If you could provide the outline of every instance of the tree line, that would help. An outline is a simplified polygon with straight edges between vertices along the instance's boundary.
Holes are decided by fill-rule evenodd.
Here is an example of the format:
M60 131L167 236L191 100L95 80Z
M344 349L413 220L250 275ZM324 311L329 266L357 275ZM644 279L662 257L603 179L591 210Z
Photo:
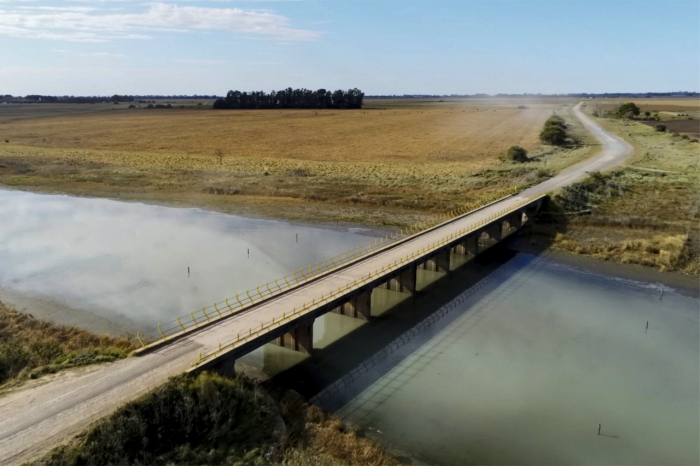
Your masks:
M244 92L230 90L224 98L217 99L212 106L216 109L272 109L291 108L314 109L357 109L362 108L364 94L361 90L354 88L346 91L338 90L332 92L325 89L314 91L306 89L296 89L288 88L284 90L267 92L262 91Z
M54 103L91 103L114 102L132 102L135 100L133 96L121 95L116 95L116 94L110 97L106 96L61 96L39 95L28 95L23 98L27 101L45 102Z

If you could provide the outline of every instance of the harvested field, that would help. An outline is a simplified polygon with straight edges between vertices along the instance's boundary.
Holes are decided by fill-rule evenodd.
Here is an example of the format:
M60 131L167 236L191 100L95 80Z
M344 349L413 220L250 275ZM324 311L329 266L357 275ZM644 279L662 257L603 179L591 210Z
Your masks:
M0 128L0 138L8 139L15 145L51 148L108 150L154 154L180 155L193 159L189 165L186 160L175 168L189 168L200 163L196 158L205 157L213 161L216 150L223 150L225 157L251 157L342 162L354 161L403 162L455 161L482 164L497 157L498 153L511 145L520 145L531 151L539 147L538 135L543 122L553 112L546 105L522 110L511 108L480 109L476 108L444 110L439 109L363 110L285 110L202 111L185 109L151 110L140 109L84 115L77 114L51 118L30 118L5 122Z
M587 133L563 102L528 103L525 109L500 100L492 108L481 104L453 104L444 108L409 106L394 110L323 111L293 110L284 111L140 110L13 120L0 124L0 135L11 142L0 146L0 184L44 192L59 192L203 207L228 212L266 215L297 220L338 221L401 226L515 185L535 183L595 152ZM571 148L544 146L537 140L543 121L555 111L571 124L570 132L581 144ZM522 164L502 163L498 158L509 146L518 144L530 151L531 162Z
M658 114L661 119L664 120L679 118L685 119L689 116L695 118L700 118L700 99L685 98L671 99L633 99L626 98L622 99L592 99L587 102L587 106L592 109L597 108L607 112L611 112L617 109L622 103L629 102L633 102L639 107L642 114L649 112L655 115ZM684 116L676 116L681 113Z
M669 132L675 132L683 134L686 134L695 138L700 138L700 120L672 120L670 121L657 122L655 121L640 121L644 124L653 128L660 124L664 124Z
M0 124L14 120L21 119L63 116L75 114L91 114L105 112L109 112L127 109L129 104L120 103L116 105L111 103L91 104L67 104L55 103L49 104L27 103L21 104L7 103L5 104L0 104Z

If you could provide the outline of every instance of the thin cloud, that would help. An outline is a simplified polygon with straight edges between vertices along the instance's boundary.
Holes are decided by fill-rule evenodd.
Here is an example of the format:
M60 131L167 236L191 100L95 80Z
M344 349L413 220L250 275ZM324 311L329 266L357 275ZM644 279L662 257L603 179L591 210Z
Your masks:
M107 58L124 58L127 56L121 53L99 52L81 52L69 50L59 49L53 49L52 52L68 55L84 57Z
M285 41L302 41L317 40L322 36L321 32L290 27L288 18L274 13L236 8L221 8L190 6L181 6L162 3L152 3L146 10L139 13L111 13L88 11L79 8L55 9L32 9L20 8L0 10L0 35L23 38L45 39L84 42L102 42L120 39L150 39L153 34L166 31L185 32L223 31L263 36Z
M275 65L278 63L270 62L248 62L223 59L177 59L173 61L178 64L195 65L221 65L226 64L247 65L245 66L254 65Z

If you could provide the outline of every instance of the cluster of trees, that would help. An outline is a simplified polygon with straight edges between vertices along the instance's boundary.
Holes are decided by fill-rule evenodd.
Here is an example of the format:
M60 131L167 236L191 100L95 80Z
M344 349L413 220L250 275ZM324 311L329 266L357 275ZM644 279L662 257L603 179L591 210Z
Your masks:
M554 115L545 122L543 129L540 134L539 137L541 141L547 144L558 146L562 146L566 144L567 135L566 130L566 124L562 118L556 115Z
M260 109L295 108L322 109L326 108L347 109L358 109L362 107L364 97L364 93L356 88L347 91L337 90L333 92L322 89L315 91L304 89L296 89L288 88L284 90L267 93L263 91L251 92L229 91L226 96L215 101L213 105L214 109Z

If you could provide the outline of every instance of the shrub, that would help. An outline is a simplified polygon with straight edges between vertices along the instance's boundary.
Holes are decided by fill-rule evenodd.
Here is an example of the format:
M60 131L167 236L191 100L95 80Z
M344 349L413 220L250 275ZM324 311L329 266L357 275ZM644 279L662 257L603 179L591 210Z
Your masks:
M564 120L560 117L556 115L555 115L547 119L544 126L545 128L552 127L558 127L565 131L566 128L566 124Z
M527 156L527 150L521 147L517 146L511 146L507 151L504 157L505 161L521 163L529 160Z
M666 129L666 125L660 124L655 126L655 130L659 132L665 132L667 128Z
M640 110L638 106L632 102L628 102L620 105L614 114L619 118L631 118L640 114Z
M31 344L29 348L39 364L47 365L52 363L60 356L64 355L64 350L58 342L54 340L43 340Z
M23 369L32 363L32 356L30 352L25 349L21 342L15 339L10 339L0 344L0 383L15 376Z
M547 144L558 146L564 145L566 142L566 131L562 127L555 125L545 126L545 127L540 134L539 137L541 141Z

